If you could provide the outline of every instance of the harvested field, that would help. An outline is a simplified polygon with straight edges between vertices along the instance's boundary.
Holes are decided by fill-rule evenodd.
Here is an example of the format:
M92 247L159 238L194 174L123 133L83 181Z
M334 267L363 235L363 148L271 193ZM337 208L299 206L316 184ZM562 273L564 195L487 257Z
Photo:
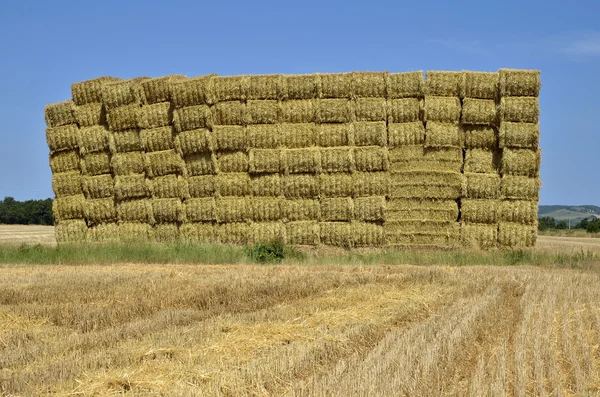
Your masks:
M22 225L0 225L0 245L11 244L31 244L56 245L56 241L54 233L54 226Z

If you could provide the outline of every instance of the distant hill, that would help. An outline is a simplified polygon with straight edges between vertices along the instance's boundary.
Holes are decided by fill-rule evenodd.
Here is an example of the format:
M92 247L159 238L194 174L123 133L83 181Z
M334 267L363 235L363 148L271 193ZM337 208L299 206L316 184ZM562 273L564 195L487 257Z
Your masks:
M555 205L540 205L538 213L539 217L551 217L557 220L563 220L567 221L570 219L572 224L580 221L586 218L600 218L600 207L592 205L571 206Z

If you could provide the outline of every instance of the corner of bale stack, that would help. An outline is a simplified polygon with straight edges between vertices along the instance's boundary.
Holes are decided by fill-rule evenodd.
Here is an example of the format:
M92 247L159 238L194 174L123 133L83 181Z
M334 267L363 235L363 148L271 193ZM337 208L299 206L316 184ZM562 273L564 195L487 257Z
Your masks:
M501 196L506 199L525 200L533 200L535 201L539 200L539 191L541 187L541 181L537 178L532 178L524 176L503 175L501 179Z
M70 172L58 173L54 173L52 176L52 188L55 195L57 197L71 196L83 193L82 177L80 171L68 171Z
M281 215L281 219L286 222L311 221L317 221L321 219L321 209L319 200L313 199L285 199L280 202Z
M74 219L72 220L57 220L55 224L55 234L58 245L65 243L80 243L86 241L88 228L84 219Z
M502 175L509 175L533 177L539 177L541 157L541 150L515 149L504 148L502 151L501 168Z
M94 103L99 103L103 102L102 93L102 86L106 84L113 83L121 80L122 79L106 76L72 84L72 95L74 103L79 106Z
M525 96L534 97L538 96L541 88L540 75L540 70L527 70L505 69L499 69L499 84L500 94L503 96Z
M52 204L54 217L61 220L79 219L83 219L85 216L85 205L86 201L83 194L80 194L72 196L58 197L53 200Z
M78 143L80 131L76 124L67 124L67 125L56 127L50 127L46 129L46 141L51 153L69 150L74 150L78 149Z
M77 150L68 150L51 154L49 160L51 169L53 173L59 173L73 171L78 171L80 168L80 159ZM83 161L81 167L83 170Z
M538 123L540 110L539 109L539 98L535 97L502 97L499 108L499 113L501 121L532 123Z
M50 128L63 126L77 123L75 112L75 103L71 100L60 102L61 103L50 104L46 106L44 112L45 116L45 120L47 124Z

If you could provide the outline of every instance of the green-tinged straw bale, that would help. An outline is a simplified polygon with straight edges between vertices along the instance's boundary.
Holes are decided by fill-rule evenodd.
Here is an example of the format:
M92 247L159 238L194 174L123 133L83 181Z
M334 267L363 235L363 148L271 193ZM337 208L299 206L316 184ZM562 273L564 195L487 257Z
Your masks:
M116 208L117 210L117 217L120 222L142 222L151 225L155 223L154 220L152 204L151 205L152 200L148 199L134 199L117 202Z
M283 200L280 202L281 214L281 219L287 222L317 220L321 219L320 204L319 200L305 199L293 199L291 200Z
M418 98L423 97L425 83L424 76L422 71L416 71L414 72L390 73L387 77L387 98L391 99L394 98L408 98L406 97Z
M352 226L349 222L322 222L319 224L320 228L320 240L322 244L349 248L353 247L355 233Z
M388 152L387 148L373 146L368 147L359 147L354 149L354 154L355 166L357 171L371 172L376 171L387 171L389 167Z
M295 124L291 123L284 123L280 125L281 141L282 146L288 148L306 148L317 145L318 138L317 137L317 126L313 123L299 123Z
M135 104L133 105L128 105L108 110L107 115L107 122L108 126L111 131L120 131L139 128L140 115L141 109L140 105Z
M525 247L532 247L536 245L538 227L537 223L532 225L526 225L515 223L499 222L498 243L500 247L514 248Z
M426 71L425 88L426 95L431 95L451 97L459 97L462 90L461 88L463 80L461 72L449 71Z
M212 81L212 87L215 103L226 101L246 101L249 87L249 76L241 75L243 76L215 76Z
M467 125L463 127L465 138L465 147L468 149L479 149L496 150L498 146L498 139L495 128L490 126L476 125Z
M318 245L320 242L320 230L319 223L315 221L298 221L285 224L286 230L287 243L293 245Z
M375 246L381 246L385 245L385 235L383 227L379 225L370 223L358 222L352 222L351 226L354 231L353 240L353 246L359 247L364 246L370 247Z
M430 199L453 200L460 198L462 191L462 187L459 187L451 185L423 185L417 183L413 185L394 186L390 188L389 196L393 198L415 198Z
M221 196L248 196L251 194L252 186L250 178L247 173L223 173L225 174L220 174L215 177L215 183L216 193Z
M212 117L215 125L237 125L242 126L246 124L247 120L247 107L245 103L238 101L226 101L217 103L211 108L212 112Z
M404 123L421 121L421 100L417 98L402 98L400 99L391 99L387 101L387 105L388 123Z
M47 126L51 128L56 127L77 123L75 112L75 105L73 101L69 100L60 103L50 104L45 107L45 119Z
M76 171L69 171L71 172L56 173L52 175L52 185L53 191L56 197L61 197L82 194L82 178L80 172Z
M111 158L111 167L114 175L118 175L141 174L145 172L144 155L142 152L128 152L124 153L114 153Z
M452 186L458 189L462 187L464 180L463 174L457 172L431 171L410 171L406 172L394 172L389 175L391 188L397 188L403 186L416 186L420 185L435 186Z
M463 81L462 86L463 91L461 97L466 98L490 99L492 100L496 99L498 91L499 72L484 72L462 71L462 77Z
M132 243L146 243L151 240L152 231L152 227L150 224L137 222L124 222L118 224L118 228L119 238L121 242Z
M76 219L72 220L56 220L55 226L54 228L55 232L55 236L58 244L67 243L81 243L86 241L87 235L87 226L85 220L81 219Z
M387 102L385 98L356 98L352 103L354 106L355 120L360 121L386 121L387 117Z
M381 221L385 220L385 207L386 201L385 197L381 196L377 196L373 197L366 197L356 198L354 201L354 216L356 220L370 222Z
M216 157L214 153L207 152L203 153L198 153L190 156L186 156L184 160L185 160L186 171L188 176L211 175L216 174Z
M495 224L498 220L498 215L499 201L491 199L462 199L461 204L461 218L465 223Z
M76 124L63 125L63 126L48 128L46 130L46 141L51 152L56 152L60 151L78 149L78 143L79 129Z
M333 73L331 74L320 74L320 85L317 87L320 89L319 96L321 98L350 98L352 95L352 73Z
M141 152L145 148L142 140L141 133L136 129L129 130L110 132L109 135L109 148L112 153L133 152Z
M280 204L281 200L277 198L255 197L250 202L252 210L252 219L258 222L275 221L279 221L281 218L281 211Z
M297 175L286 175L282 178L283 184L283 192L285 197L289 199L302 198L317 198L319 195L319 190L320 180L318 176L312 175L305 175L299 174Z
M232 125L233 126L226 126L214 125L211 133L214 149L223 150L236 150L245 151L248 145L248 135L245 127ZM207 140L207 146L211 141Z
M427 170L428 171L448 171L461 172L463 165L463 156L462 149L458 148L426 148L419 145L417 146L405 146L392 149L389 151L390 163L390 171L394 172L417 171Z
M484 149L467 149L466 154L464 168L464 173L498 173L498 152Z
M334 174L323 174L319 175L320 183L320 191L321 197L333 198L338 197L353 197L353 175L348 173L336 173Z
M88 200L85 200L85 218L88 225L95 225L108 222L114 222L117 218L116 206L114 200L111 196L110 198L104 198Z
M539 98L535 97L504 97L501 99L500 110L500 116L502 121L532 123L538 123L540 111L539 106Z
M213 98L211 98L211 90L213 75L208 75L185 79L181 79L171 80L169 85L171 101L176 108L189 107L199 105L208 105L212 104Z
M348 197L344 197L340 198L323 198L320 200L321 210L321 219L325 221L349 221L353 219L354 215L354 207L352 198Z
M251 227L247 223L239 222L229 223L222 224L215 226L215 236L218 242L225 244L234 244L243 245L249 243L249 238L251 231Z
M114 185L113 178L112 174L101 174L103 175L89 176L82 176L82 189L86 199L95 199L113 197L114 193Z
M216 190L215 183L215 177L212 175L203 175L199 176L193 176L186 179L189 191L190 197L195 198L200 198L213 196Z
M536 224L538 217L538 204L537 200L533 201L515 200L505 200L500 203L498 207L498 218L500 222L520 223L530 225Z
M541 150L519 149L513 149L505 148L502 152L502 156L501 171L503 175L511 175L520 176L537 177L539 176L541 157Z
M151 240L155 242L162 243L172 243L179 240L180 236L179 227L177 223L166 223L162 224L158 224L154 225L151 231Z
M108 83L119 81L120 79L108 76L105 76L94 79L72 84L72 95L74 103L79 106L91 103L100 103L103 101L102 94L102 86Z
M497 125L497 117L496 104L494 100L478 99L465 98L463 102L462 109L462 124L487 125Z
M169 126L172 121L172 115L171 104L167 102L166 102L142 106L140 112L140 120L139 124L140 128L147 129Z
M119 237L119 229L117 223L105 223L92 226L88 228L87 241L95 243L116 243L120 242Z
M58 173L72 171L78 171L80 168L80 161L77 150L68 150L54 153L50 155L50 167L53 173ZM110 172L110 167L107 171Z
M142 86L144 103L149 104L154 104L164 102L169 102L171 98L170 87L171 82L175 80L183 80L187 78L182 75L169 75L161 77L149 79L140 82L141 86Z
M258 223L253 223L250 225L251 231L251 237L249 242L254 244L267 243L276 242L274 241L286 242L286 228L284 224L280 222L262 222Z
M141 130L139 134L144 151L148 152L152 152L168 150L175 148L173 128L170 126L164 126L166 127L161 127L150 129ZM193 131L185 131L177 136L180 140L184 134L193 133ZM189 154L195 153L193 152Z
M219 172L229 173L234 172L248 172L249 166L249 157L246 152L238 151L229 151L225 152L221 152L217 153L217 163Z
M282 150L276 149L253 149L249 151L249 173L278 173L282 168Z
M187 156L199 153L206 153L213 149L213 138L210 131L202 128L179 133L175 138L174 145L181 154L183 156Z
M71 219L83 219L85 215L85 211L84 206L86 200L82 193L77 195L55 198L53 201L53 213L55 218L60 220Z
M321 154L319 149L313 148L305 148L301 149L286 149L282 150L282 164L284 172L293 174L302 173L319 173L321 170Z
M354 121L354 111L352 102L347 99L338 99L321 99L316 102L317 109L316 114L316 121L321 124L326 123L346 123Z
M464 247L475 249L491 249L497 247L498 231L498 224L471 224L463 223L461 226L461 242Z
M144 77L130 79L112 82L104 83L101 88L102 92L102 102L105 107L110 110L119 107L123 107L129 105L140 105L143 101L143 90L141 82L150 78Z
M83 155L94 152L109 150L109 131L103 126L94 126L90 127L81 127L77 136L78 145L80 154Z
M459 123L461 116L461 103L459 98L455 97L446 97L426 96L424 103L424 119L427 121L434 121L452 123Z
M390 149L401 146L414 145L423 145L425 141L425 127L421 121L415 121L417 122L395 123L388 124L388 140Z
M219 223L244 222L252 218L252 209L250 205L250 201L248 198L232 197L222 197L217 199L216 200L216 218Z
M318 145L324 147L346 146L351 144L350 137L353 137L354 125L353 123L351 124L322 124L317 126L318 141Z
M541 181L537 178L532 178L524 176L520 176L504 175L501 180L501 197L506 199L523 200L530 200L535 201L539 200L539 191L541 187Z
M81 127L89 127L97 125L106 125L106 112L105 108L102 103L91 103L86 105L76 106L75 109L75 116L77 124Z
M121 201L121 200L143 198L150 197L151 194L149 185L144 174L139 174L135 175L114 176L114 193L116 200Z
M152 196L155 198L189 198L189 191L187 178L176 175L168 175L154 178L148 181Z
M288 123L310 123L315 122L316 118L315 100L289 100L281 102L281 121Z
M153 198L152 201L153 215L156 223L166 223L183 222L186 220L185 215L186 214L181 199L177 198Z
M357 146L387 146L387 128L385 120L380 122L358 122L354 123L354 144Z
M249 100L273 100L282 99L285 95L285 79L283 75L279 74L274 74L270 75L249 75L247 98Z
M387 221L422 220L427 220L453 222L458 219L459 211L457 200L444 200L411 198L393 198L386 202L385 215Z
M305 74L301 75L284 75L285 85L287 91L286 98L291 100L298 99L298 100L305 99L310 99L317 98L320 91L321 82L319 74Z
M189 130L193 130L201 128L211 128L213 123L211 109L205 105L198 105L196 106L192 106L176 109L173 113L173 124L176 132L180 132Z
M248 125L246 128L246 132L248 136L248 145L252 148L257 148L274 149L281 146L281 129L279 124L265 124L261 125Z
M353 98L387 98L387 84L388 72L353 72L351 75L351 89Z
M274 124L280 121L280 107L278 101L274 100L249 100L246 105L246 122L249 124Z
M387 196L389 193L389 174L385 172L358 172L352 174L353 197L378 196Z
M533 97L538 96L541 88L540 75L540 70L526 70L504 69L499 69L499 82L500 94L503 96L529 96Z
M265 196L276 197L282 195L281 182L281 178L279 174L267 174L265 175L254 175L251 177L252 189L252 195L256 197L261 197Z
M145 156L146 172L149 177L163 176L169 174L183 174L185 169L185 164L180 155L173 150L167 150L163 151L146 153Z
M539 124L535 123L526 123L502 122L499 131L499 148L520 148L537 149L539 144L540 132Z
M460 125L452 123L444 123L431 121L427 123L426 130L426 137L424 145L426 147L436 147L463 148L464 136Z
M416 220L390 221L385 223L386 230L393 233L408 234L418 235L419 234L427 234L446 235L459 237L460 233L460 224L455 221L443 221L431 220Z
M182 240L186 242L201 243L212 243L216 242L215 231L215 227L212 223L208 222L198 222L196 223L185 223L180 226L180 236Z
M471 199L496 199L500 197L500 193L501 179L499 174L495 173L486 174L465 172L465 186L464 197Z

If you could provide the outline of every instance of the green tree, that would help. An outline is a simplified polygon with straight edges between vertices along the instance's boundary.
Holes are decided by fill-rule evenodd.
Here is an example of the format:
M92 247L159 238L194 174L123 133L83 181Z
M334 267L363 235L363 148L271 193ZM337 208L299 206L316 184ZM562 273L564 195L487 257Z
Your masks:
M586 218L582 220L575 226L575 229L582 229L587 230L589 224L589 220Z
M29 200L22 202L16 200L12 197L6 197L5 199L0 201L0 224L29 224L50 225L54 225L54 219L52 211L52 199L38 200Z
M599 233L600 231L600 218L597 218L589 222L587 230L588 233Z
M539 219L538 228L541 231L552 229L556 229L556 221L554 218L546 216Z
M564 230L568 228L568 225L566 221L564 220L560 220L556 225L556 229L560 230Z

